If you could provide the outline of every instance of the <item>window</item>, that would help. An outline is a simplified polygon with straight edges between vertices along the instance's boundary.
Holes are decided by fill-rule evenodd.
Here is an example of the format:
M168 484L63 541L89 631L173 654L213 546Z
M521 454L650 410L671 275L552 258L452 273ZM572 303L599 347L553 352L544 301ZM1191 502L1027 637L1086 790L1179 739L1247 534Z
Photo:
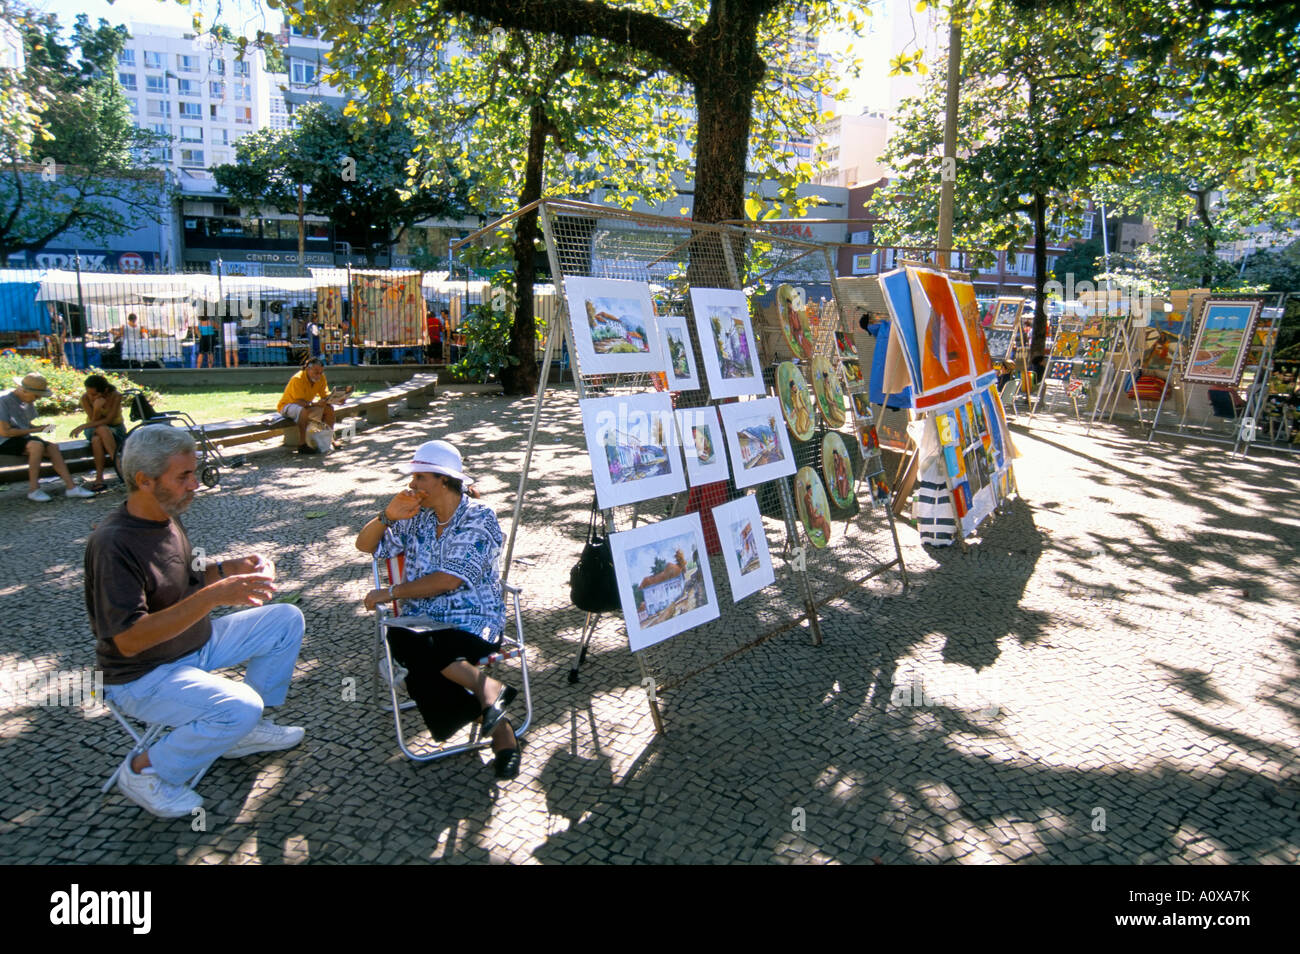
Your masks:
M181 96L200 97L201 93L201 84L199 80L178 79L178 94Z
M151 123L150 130L156 134L166 137L170 139L172 135L171 125L168 123Z
M138 89L137 78L134 73L120 72L118 75L119 81L124 90L135 91Z
M146 91L159 94L167 94L169 90L168 78L166 76L152 75L146 76Z
M317 70L316 64L303 60L293 59L291 65L291 81L293 85L310 85L315 82Z
M223 165L229 163L229 154L223 151L214 151L212 155L212 161L213 165Z
M220 75L224 75L226 71L224 59L214 58L209 61L209 72Z
M199 57L196 55L177 54L177 68L178 72L199 72Z
M237 77L250 77L251 71L249 62L245 60L238 60L233 63L233 75Z
M1084 216L1081 232L1081 236L1084 240L1088 240L1092 238L1094 227L1094 215L1090 213Z
M181 125L179 138L183 142L187 142L191 143L203 141L203 131L201 126L187 125Z
M252 125L252 111L250 107L241 107L236 109L235 114L235 124Z
M211 81L209 84L209 94L212 99L224 99L226 94L226 86L224 82L218 81Z
M120 66L133 67L136 65L135 51L131 49L124 49L119 53L118 62Z
M1055 269L1055 265L1059 256L1048 256L1046 260L1046 270L1049 276L1053 274Z
M181 166L202 167L205 165L203 149L181 149Z
M170 163L173 159L173 151L171 147L161 147L151 150L151 156L155 162L163 162Z
M149 51L144 51L144 62L145 68L161 70L165 68L165 62L163 53Z
M234 97L235 101L251 101L251 83L236 82L233 89Z
M214 121L227 122L227 112L225 107L215 104L209 104L209 119Z
M1018 253L1015 257L1015 265L1014 272L1021 275L1033 275L1033 258L1032 254L1026 253Z
M130 114L134 119L138 119L139 113L139 102L132 98L127 100L127 107Z
M202 111L201 104L197 103L183 102L179 104L179 114L182 118L202 120Z
M171 117L171 105L169 101L163 100L150 99L148 102L148 115L152 117Z
M221 145L227 145L230 143L229 130L223 127L219 127L211 130L211 140L214 144Z

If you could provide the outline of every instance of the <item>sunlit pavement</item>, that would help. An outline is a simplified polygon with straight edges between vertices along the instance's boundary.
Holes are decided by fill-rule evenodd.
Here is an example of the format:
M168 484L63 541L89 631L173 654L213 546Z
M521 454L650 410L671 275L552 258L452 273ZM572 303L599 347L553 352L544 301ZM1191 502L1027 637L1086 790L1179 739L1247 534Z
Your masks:
M455 440L504 524L508 522L533 402L477 395L445 396L419 418L408 412L322 460L270 449L201 494L185 520L194 543L217 555L264 549L308 618L308 637L280 721L307 726L307 740L297 750L217 763L198 787L207 804L203 818L160 821L100 785L126 752L125 737L103 710L6 705L0 720L0 861L106 863L513 861L570 862L1297 862L1300 858L1300 715L1297 559L1300 549L1298 461L1264 454L1234 461L1221 446L1151 443L1109 427L1088 438L1075 426L1044 418L1015 431L1022 501L997 518L967 551L922 549L908 526L899 525L913 586L906 596L891 573L822 608L823 646L794 627L661 693L666 735L656 738L639 673L615 619L602 622L577 684L567 674L584 616L568 605L568 571L578 554L590 504L590 481L572 392L557 392L545 410L512 581L525 586L536 714L518 781L496 784L486 755L463 755L421 767L405 762L369 696L372 626L359 601L369 586L369 563L351 547L357 530L403 482L391 466L432 436ZM20 484L0 490L0 660L6 673L90 668L94 657L82 596L82 554L92 522L125 499L119 488L90 501L27 502Z

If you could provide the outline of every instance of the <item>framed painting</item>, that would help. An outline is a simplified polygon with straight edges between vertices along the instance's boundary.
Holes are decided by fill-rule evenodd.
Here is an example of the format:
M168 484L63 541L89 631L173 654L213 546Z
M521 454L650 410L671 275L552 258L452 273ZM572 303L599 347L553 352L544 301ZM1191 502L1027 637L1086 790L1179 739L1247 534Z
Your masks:
M648 393L583 400L579 403L599 507L603 509L684 491L686 486L670 397L665 393Z
M699 389L699 382L687 321L684 316L665 316L657 319L661 338L661 343L667 366L667 386L669 391L682 391Z
M988 349L994 361L1001 361L1008 360L1013 343L1014 329L998 329L990 327L984 330Z
M725 440L718 416L716 407L710 406L690 408L680 408L675 411L680 430L685 458L687 478L692 487L726 480L729 476L726 454L724 447Z
M819 407L829 426L836 429L844 424L845 418L846 403L838 375L826 356L820 355L812 360L811 366L814 389Z
M745 296L741 291L711 288L691 288L690 297L711 396L716 398L766 393L759 363L759 355Z
M1189 352L1189 359L1184 379L1190 382L1205 383L1233 386L1240 380L1253 329L1261 308L1260 301L1220 300L1208 299L1202 305L1202 317Z
M778 365L775 379L777 392L786 422L795 440L806 441L812 437L815 429L814 399L811 391L801 372L793 362L786 361Z
M991 327L1000 330L1013 330L1016 326L1024 303L1022 299L1004 298L998 298L995 303Z
M648 283L576 276L563 280L580 373L584 375L648 372L664 372L665 368Z
M775 576L756 496L748 495L713 508L712 512L727 570L733 601L738 602L775 581Z
M733 468L733 477L737 488L743 488L793 474L796 470L794 457L786 428L780 425L782 414L779 401L774 397L721 405L720 410Z
M625 531L611 534L609 539L630 648L634 652L663 641L686 630L719 617L720 613L708 562L706 545L699 513L693 513Z
M852 335L848 333L840 331L835 331L834 336L837 352L842 359L858 360L859 354L854 340Z

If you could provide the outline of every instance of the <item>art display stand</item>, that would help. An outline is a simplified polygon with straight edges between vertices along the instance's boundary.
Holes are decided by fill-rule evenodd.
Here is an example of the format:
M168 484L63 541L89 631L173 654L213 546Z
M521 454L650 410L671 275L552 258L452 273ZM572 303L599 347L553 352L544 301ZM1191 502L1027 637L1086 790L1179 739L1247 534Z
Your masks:
M1147 437L1148 444L1157 433L1167 436L1195 436L1199 439L1232 446L1232 454L1245 456L1258 434L1261 416L1268 398L1268 385L1278 333L1288 293L1224 294L1213 293L1203 296L1199 302L1200 312L1187 324L1186 333L1180 336L1164 394L1168 395L1173 389L1172 384L1176 371L1182 396L1180 417L1174 430L1159 427L1166 400L1164 395L1156 408ZM1195 357L1191 350L1211 303L1220 301L1249 303L1261 300L1263 304L1251 333L1252 337L1242 369L1236 380L1221 382L1187 381L1187 375ZM1215 390L1226 390L1235 394L1247 373L1252 377L1246 398L1234 420L1231 436L1213 432L1204 424L1189 423L1187 419L1194 395Z
M1093 426L1102 415L1108 424L1112 419L1120 397L1132 389L1136 416L1139 424L1145 424L1141 399L1137 391L1137 381L1141 373L1142 354L1134 342L1136 329L1132 317L1102 318L1104 325L1109 325L1105 335L1109 344L1100 373L1100 382L1097 386L1087 432L1090 436Z
M1045 406L1052 409L1062 406L1068 406L1072 409L1076 422L1083 423L1079 411L1079 393L1082 387L1082 380L1075 375L1075 363L1084 326L1083 321L1063 317L1058 323L1051 352L1048 357L1038 392L1032 403L1029 416L1030 422Z
M458 241L452 250L499 245L505 224L537 207L559 305L549 327L504 555L503 578L508 577L530 487L531 468L544 408L555 400L548 380L551 366L564 341L580 403L595 395L609 399L661 394L669 389L663 373L594 373L575 338L573 321L595 319L571 314L567 286L600 279L647 283L654 290L656 317L693 316L693 291L773 287L787 274L805 276L811 271L835 288L835 275L828 247L744 229L634 213L573 200L540 200ZM813 547L796 513L791 476L753 486L776 581L734 603L712 518L713 507L745 498L751 488L737 488L733 473L726 480L689 487L683 492L601 509L606 532L615 535L685 514L699 513L709 553L695 572L707 571L717 594L718 618L633 652L657 733L665 732L659 705L662 694L713 666L796 626L807 625L814 646L823 642L817 608L896 566L906 589L906 570L890 508L860 507L848 515L832 512L830 546ZM742 407L710 394L699 333L690 333L690 346L700 388L670 391L674 409ZM833 333L846 327L837 307L831 306L816 327L814 359L827 358L837 376L842 374ZM831 428L819 414L817 436L806 442L791 441L796 466L822 470L822 435ZM574 683L601 616L587 613L569 677ZM765 271L746 274L745 261L762 261ZM775 367L762 367L764 384L773 387ZM855 419L850 397L842 426L852 427ZM859 484L870 466L864 458L855 471ZM574 561L582 548L580 540L571 541ZM631 625L620 616L621 628L629 635Z

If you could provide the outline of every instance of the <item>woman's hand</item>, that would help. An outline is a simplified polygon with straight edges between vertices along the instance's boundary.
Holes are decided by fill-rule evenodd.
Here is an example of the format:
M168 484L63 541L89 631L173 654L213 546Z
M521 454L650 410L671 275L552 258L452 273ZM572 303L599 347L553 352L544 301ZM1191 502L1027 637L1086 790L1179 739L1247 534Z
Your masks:
M366 594L364 601L367 610L373 611L377 605L391 601L392 598L390 590L386 589L373 589Z
M389 519L395 521L409 519L417 515L420 510L419 496L414 491L407 489L395 495L385 508L385 512Z
M81 424L73 428L70 432L70 437L74 438L78 436L83 430L87 429L88 425L86 424Z

